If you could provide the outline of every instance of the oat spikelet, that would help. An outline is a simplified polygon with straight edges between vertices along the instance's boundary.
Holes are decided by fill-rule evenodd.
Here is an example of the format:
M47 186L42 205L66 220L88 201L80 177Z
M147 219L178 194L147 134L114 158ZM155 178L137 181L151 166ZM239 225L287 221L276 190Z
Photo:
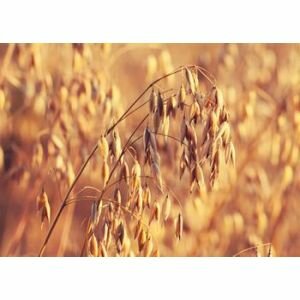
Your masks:
M199 105L197 101L194 101L191 106L190 111L190 122L195 121L195 123L197 123L199 119L201 114L201 110Z
M4 93L3 89L0 89L0 111L3 111L5 107L6 101L5 93Z
M95 200L92 204L91 211L91 223L93 227L97 225L99 222L100 216L102 211L103 201L101 200L98 205L96 201Z
M51 210L47 194L46 193L43 188L41 193L37 198L37 207L39 212L40 210L41 214L41 222L43 226L44 221L45 217L50 224Z
M187 129L187 125L186 121L185 116L184 116L181 123L180 132L180 137L181 143L183 143L186 136Z
M139 187L138 190L136 203L135 207L136 206L138 214L141 214L143 210L143 191L141 187Z
M196 163L191 173L191 184L190 191L192 194L194 187L194 186L196 183L198 187L201 192L201 186L205 185L204 184L204 177L202 169L199 163Z
M167 103L167 116L173 115L172 116L174 119L176 115L177 102L176 98L173 96L171 96L171 99L170 97Z
M180 171L179 169L180 173L179 175L180 179L181 179L183 175L187 165L188 165L188 160L185 150L184 150L181 156L180 160L179 164L180 163L179 167Z
M145 244L144 249L144 256L147 257L151 256L151 254L153 250L153 244L151 236L149 236Z
M196 147L197 145L197 137L196 132L193 126L189 124L186 127L186 136L187 140L191 143Z
M134 235L134 239L138 239L136 238L139 237L140 234L142 229L142 224L141 220L139 220L136 226Z
M195 83L194 78L191 71L189 70L191 69L186 68L185 71L186 76L188 84L189 84L189 87L193 95L195 95L196 90L196 86Z
M71 185L75 179L75 174L72 163L69 161L68 161L66 166L67 168L67 172L66 176L67 176L68 185L71 186Z
M176 221L176 237L180 240L182 238L183 230L183 219L181 213L179 213L177 218Z
M186 91L184 85L182 84L179 91L178 96L178 104L181 110L183 110L185 105L186 95Z
M143 191L143 195L144 205L148 207L149 208L150 208L151 202L151 192L149 186L147 185L145 189Z
M132 190L135 191L137 190L140 185L141 177L141 167L138 161L136 159L133 166L131 171L132 179Z
M95 233L93 233L90 238L88 244L89 255L96 257L98 256L98 243L96 238L94 234Z
M218 109L221 110L223 109L224 105L224 101L223 94L221 90L215 87L213 92L215 99L214 99Z
M101 157L106 161L108 157L109 151L109 146L106 138L102 135L101 136L98 142L98 145Z
M140 253L144 248L145 244L147 240L147 235L144 229L143 228L140 232L138 239L138 246Z
M104 222L103 229L103 235L102 240L103 242L106 246L107 247L109 246L110 240L110 230L109 226L107 222Z
M130 177L129 168L127 162L124 161L120 170L120 178L118 179L122 180L123 179L126 183L128 186Z
M236 164L236 157L234 144L231 141L229 144L229 157L231 162L233 166L234 168Z
M160 170L160 165L158 160L154 161L155 160L152 160L151 165L151 169L154 176L158 184L158 186L161 192L163 191L163 185L162 178Z
M100 242L99 245L99 251L98 249L99 253L99 256L103 257L107 257L108 255L106 248L103 242Z
M223 122L220 126L220 127L216 136L216 140L222 138L223 141L226 146L229 142L230 138L230 127L228 122Z
M282 189L284 189L288 187L292 182L293 181L294 173L293 169L290 165L286 165L284 169L282 177L281 184Z
M162 117L163 119L164 113L164 104L162 96L160 92L158 92L157 107L157 111L161 119Z
M191 72L193 73L192 74L194 81L196 89L197 90L199 86L198 72L195 70Z
M118 132L117 131L113 131L113 136L112 143L111 147L112 153L116 160L119 159L120 156L122 151L121 140Z
M149 106L150 112L154 113L156 109L157 105L157 94L154 89L152 89L149 101Z
M160 206L158 202L155 202L154 206L151 213L149 221L149 224L150 226L152 222L155 218L156 221L159 221L161 211Z
M169 195L167 194L165 198L165 200L163 206L163 221L167 221L168 218L170 214L171 208L171 201Z
M109 176L109 166L107 162L108 161L104 161L102 165L102 178L104 186L106 186Z
M153 122L154 132L157 133L159 129L161 122L161 118L158 110L157 108L153 116Z
M155 153L157 150L156 140L154 134L150 131L148 127L144 130L143 140L144 144L144 151L146 152L150 149Z
M117 228L117 235L116 239L117 245L117 249L119 253L122 251L125 235L125 230L122 220Z
M129 256L130 254L131 246L131 242L129 238L128 239L127 235L125 235L123 245L123 249L122 249L124 257L125 256Z
M119 188L118 187L115 191L114 195L114 199L116 204L115 203L116 208L116 212L119 213L120 213L121 208L121 204L122 200L121 193Z
M213 110L210 115L209 126L209 131L211 136L214 137L216 136L218 128L218 119L216 114Z
M166 117L166 118L163 124L163 128L164 140L166 144L168 139L169 128L170 122L169 117Z

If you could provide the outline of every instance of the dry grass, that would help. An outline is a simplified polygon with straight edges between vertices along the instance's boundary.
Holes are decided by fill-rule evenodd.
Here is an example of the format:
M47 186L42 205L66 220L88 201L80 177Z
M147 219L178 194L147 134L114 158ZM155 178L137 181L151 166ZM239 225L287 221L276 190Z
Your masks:
M296 45L83 45L43 45L10 45L1 47L0 82L0 173L0 251L1 255L100 256L289 256L298 255L298 222L300 210L297 202L298 186L300 91L300 48ZM181 55L188 50L190 56Z

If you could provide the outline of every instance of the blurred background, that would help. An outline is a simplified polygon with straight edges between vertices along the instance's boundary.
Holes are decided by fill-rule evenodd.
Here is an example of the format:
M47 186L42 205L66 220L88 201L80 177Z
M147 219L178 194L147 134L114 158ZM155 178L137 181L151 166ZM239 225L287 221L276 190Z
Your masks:
M161 256L231 256L235 255L248 256L262 256L270 254L276 256L300 256L299 162L300 106L300 46L291 44L72 44L1 44L0 49L0 256L36 256L49 226L47 222L41 226L41 218L36 206L36 200L43 186L48 195L52 216L55 214L64 195L85 158L101 134L152 81L182 65L194 64L206 68L216 79L217 85L223 93L225 104L229 113L236 154L236 169L223 167L216 187L205 197L189 193L189 177L184 177L180 182L178 174L178 163L165 148L161 148L162 170L165 179L183 205L184 226L182 241L173 238L173 232L167 228L154 228L155 239ZM90 204L80 203L66 208L47 247L46 256L80 256L86 228L85 221L90 212ZM100 170L99 157L95 156L76 185L76 192L86 185L100 187ZM136 114L120 125L119 131L121 137L129 135L139 121L140 114ZM177 84L176 79L171 78L163 82L165 90ZM174 132L179 131L179 125L172 128Z

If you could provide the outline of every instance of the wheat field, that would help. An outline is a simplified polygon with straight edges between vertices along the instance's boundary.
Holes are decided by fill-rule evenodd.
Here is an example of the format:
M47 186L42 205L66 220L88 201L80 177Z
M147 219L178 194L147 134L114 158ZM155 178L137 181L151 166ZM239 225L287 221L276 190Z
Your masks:
M0 256L300 256L299 226L300 208L298 197L300 186L300 45L294 44L1 44L0 49Z

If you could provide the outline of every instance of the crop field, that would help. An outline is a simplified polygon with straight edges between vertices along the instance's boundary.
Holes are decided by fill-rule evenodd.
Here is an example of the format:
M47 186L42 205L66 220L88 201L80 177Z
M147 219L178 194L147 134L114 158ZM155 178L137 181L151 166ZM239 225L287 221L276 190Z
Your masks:
M291 44L0 44L0 256L239 256L300 256L300 45Z

